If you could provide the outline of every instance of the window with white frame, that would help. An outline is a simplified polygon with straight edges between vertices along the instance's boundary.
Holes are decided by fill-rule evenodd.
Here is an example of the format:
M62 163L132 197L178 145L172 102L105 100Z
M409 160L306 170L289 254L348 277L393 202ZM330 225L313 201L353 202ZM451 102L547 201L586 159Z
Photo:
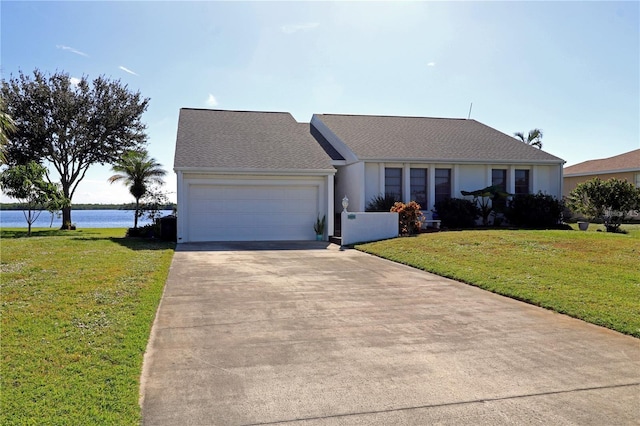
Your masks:
M446 199L451 198L451 169L439 169L435 168L435 203L442 201Z
M402 200L402 168L385 168L385 195L394 197L398 200Z
M640 173L636 173L635 176L635 183L636 187L640 188Z
M503 192L507 192L507 169L492 169L492 186L495 186ZM500 210L506 208L506 199L500 197L492 200L492 205L494 209Z
M410 168L410 200L413 200L420 204L423 209L427 209L427 189L428 169L422 168Z
M515 169L515 195L524 194L530 194L530 171L527 169Z

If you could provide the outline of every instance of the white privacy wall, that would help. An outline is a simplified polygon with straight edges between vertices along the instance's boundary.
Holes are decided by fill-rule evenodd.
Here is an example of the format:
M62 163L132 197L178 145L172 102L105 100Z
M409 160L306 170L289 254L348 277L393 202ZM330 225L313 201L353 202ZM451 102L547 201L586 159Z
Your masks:
M341 212L341 231L342 245L350 245L355 243L368 242L398 237L399 222L398 213L348 212Z

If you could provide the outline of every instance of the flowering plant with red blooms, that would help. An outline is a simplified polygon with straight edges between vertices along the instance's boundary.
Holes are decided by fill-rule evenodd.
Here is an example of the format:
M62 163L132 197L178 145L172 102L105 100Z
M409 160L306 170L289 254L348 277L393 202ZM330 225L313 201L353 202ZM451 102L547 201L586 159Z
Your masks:
M421 229L424 219L420 204L414 201L410 201L407 205L401 202L396 202L393 206L390 211L399 213L399 230L402 235L412 235L416 233Z

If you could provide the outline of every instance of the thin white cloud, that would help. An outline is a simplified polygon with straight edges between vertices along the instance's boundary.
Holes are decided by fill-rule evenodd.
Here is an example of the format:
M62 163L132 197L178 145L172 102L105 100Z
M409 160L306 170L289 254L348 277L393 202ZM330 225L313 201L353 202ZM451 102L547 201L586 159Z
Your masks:
M63 50L69 51L76 54L81 56L88 57L89 55L72 47L64 45L56 45L56 48Z
M125 72L133 75L137 76L139 75L135 72L123 66L119 66L119 69Z
M72 77L69 79L72 86L77 87L81 81L81 79L76 77Z
M213 94L209 94L207 99L206 101L206 105L210 107L214 107L218 105L218 103L216 99Z
M430 62L426 65L429 67L435 67L436 63L434 62Z
M311 30L317 28L320 24L316 22L308 22L310 23L293 24L285 25L281 27L281 31L287 34L292 34L301 31L306 31Z

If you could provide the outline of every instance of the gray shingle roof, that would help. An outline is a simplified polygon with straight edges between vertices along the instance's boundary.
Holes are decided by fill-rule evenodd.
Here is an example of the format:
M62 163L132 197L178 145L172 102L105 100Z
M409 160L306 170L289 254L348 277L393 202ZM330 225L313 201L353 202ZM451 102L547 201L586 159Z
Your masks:
M317 114L314 118L320 120L339 138L347 145L360 160L400 160L413 159L423 161L449 161L512 162L521 163L526 162L563 163L562 159L526 144L510 136L474 120L443 118Z
M282 112L254 112L182 108L180 112L174 161L174 168L231 169L285 170L334 170L327 155L310 134L309 127L299 124L291 114Z
M564 168L564 176L578 175L602 172L612 172L624 170L640 170L640 148L629 152L608 158L591 160L580 163Z

